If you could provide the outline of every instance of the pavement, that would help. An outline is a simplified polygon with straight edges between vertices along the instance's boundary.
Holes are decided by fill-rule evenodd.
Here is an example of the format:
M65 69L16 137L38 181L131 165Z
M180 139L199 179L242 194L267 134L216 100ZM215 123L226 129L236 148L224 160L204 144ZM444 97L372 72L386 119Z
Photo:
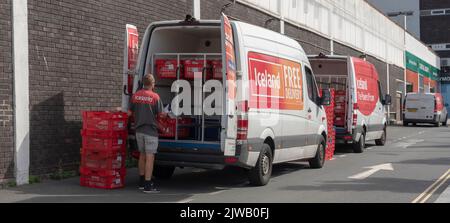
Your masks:
M354 154L348 146L338 147L334 159L326 162L324 169L310 169L308 164L304 162L292 162L274 166L273 176L269 184L263 187L255 187L249 186L246 174L242 169L230 168L220 171L205 170L189 168L177 169L172 179L167 181L157 181L158 185L162 192L158 194L144 194L136 188L138 180L136 169L129 169L126 181L127 188L116 190L104 190L79 187L79 178L75 178L59 181L50 180L38 184L28 185L0 190L0 202L101 202L118 202L133 203L137 202L180 203L222 203L226 202L239 203L258 203L262 202L275 203L367 203L450 203L450 128L445 127L437 128L429 126L400 127L393 126L388 128L388 141L386 146L379 147L372 144L361 154Z

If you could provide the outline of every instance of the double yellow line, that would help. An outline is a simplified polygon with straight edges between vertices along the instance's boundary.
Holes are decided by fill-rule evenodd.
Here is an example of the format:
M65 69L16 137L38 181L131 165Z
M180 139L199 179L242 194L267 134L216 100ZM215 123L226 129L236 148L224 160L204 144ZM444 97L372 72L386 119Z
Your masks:
M449 179L450 179L450 169L448 169L446 173L445 173L435 182L429 187L421 194L414 200L413 199L412 203L425 203L436 191L438 189Z

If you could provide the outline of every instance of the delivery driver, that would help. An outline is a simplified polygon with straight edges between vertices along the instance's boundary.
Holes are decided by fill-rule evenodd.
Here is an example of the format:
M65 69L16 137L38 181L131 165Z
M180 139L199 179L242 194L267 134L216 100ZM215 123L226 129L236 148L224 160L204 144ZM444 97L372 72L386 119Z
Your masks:
M140 176L139 189L143 190L146 193L158 193L159 191L152 180L153 169L154 165L155 157L158 147L158 133L157 116L165 116L162 103L158 94L153 91L155 86L155 77L151 74L147 74L143 80L144 88L133 95L130 105L130 113L134 114L136 127L136 139L140 153L139 164L139 172Z

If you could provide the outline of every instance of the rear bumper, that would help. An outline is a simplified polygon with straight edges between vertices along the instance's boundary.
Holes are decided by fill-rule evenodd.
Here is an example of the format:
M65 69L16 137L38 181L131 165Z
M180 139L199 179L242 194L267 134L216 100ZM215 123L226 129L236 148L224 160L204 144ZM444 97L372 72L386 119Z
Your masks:
M159 165L182 167L192 167L208 169L222 169L226 166L234 166L246 168L250 168L254 166L259 155L259 151L248 151L248 143L236 146L236 156L230 157L225 156L222 151L220 145L212 146L201 144L195 144L178 142L174 143L166 143L162 142L159 147L155 162ZM233 158L231 162L228 159Z
M437 118L433 118L435 119L404 119L403 123L404 122L409 123L419 123L434 124L438 123L438 122Z
M358 140L361 135L363 129L361 126L360 128L356 128L350 133L346 131L348 130L343 129L339 131L338 129L336 132L336 144L343 144L352 143Z
M440 120L439 121L439 116L434 114L433 119L415 119L407 118L404 116L403 122L410 123L421 123L434 124L439 122Z

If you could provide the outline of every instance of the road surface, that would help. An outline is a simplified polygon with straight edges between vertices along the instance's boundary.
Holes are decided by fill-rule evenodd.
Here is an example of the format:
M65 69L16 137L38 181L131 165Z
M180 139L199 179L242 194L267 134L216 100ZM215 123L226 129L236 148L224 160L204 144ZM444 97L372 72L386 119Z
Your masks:
M363 202L377 203L382 202L397 203L450 202L449 188L450 176L450 128L443 127L437 128L426 126L415 127L388 127L388 141L385 147L378 147L373 144L369 144L369 148L362 154L352 153L351 149L344 147L338 148L334 159L326 162L324 169L310 169L307 163L297 162L278 165L274 167L273 176L269 184L264 187L249 187L245 172L238 169L228 169L221 171L209 171L188 168L184 169L177 169L173 178L168 181L162 181L158 183L162 193L147 195L136 189L137 177L135 169L130 169L127 179L127 188L121 190L107 191L80 187L77 178L60 181L54 181L50 180L42 183L0 190L0 202L174 202L183 203L210 202L214 203L229 202L245 203L250 202L286 202L290 203L313 202L342 202L346 203Z

